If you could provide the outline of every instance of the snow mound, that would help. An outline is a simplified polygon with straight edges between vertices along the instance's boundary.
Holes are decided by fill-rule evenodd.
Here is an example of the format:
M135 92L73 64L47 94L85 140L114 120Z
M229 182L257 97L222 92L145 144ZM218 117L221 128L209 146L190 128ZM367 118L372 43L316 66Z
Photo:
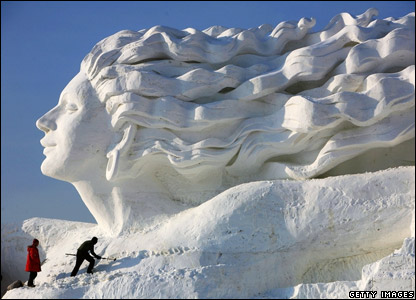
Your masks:
M6 292L4 299L54 298L204 298L348 298L349 291L412 290L414 283L414 167L401 167L378 172L301 181L280 180L255 182L234 187L201 205L178 214L165 224L146 232L132 232L116 237L110 236L94 224L37 218L26 220L20 229L7 230L2 225L2 274L15 268L13 279L25 280L28 276L24 269L26 247L34 236L40 240L41 258L48 258L35 280L36 288L23 287ZM76 259L64 253L74 253L81 242L96 235L99 240L95 248L97 254L107 257L116 257L115 261L102 259L96 263L94 275L86 273L85 262L76 277L69 277Z

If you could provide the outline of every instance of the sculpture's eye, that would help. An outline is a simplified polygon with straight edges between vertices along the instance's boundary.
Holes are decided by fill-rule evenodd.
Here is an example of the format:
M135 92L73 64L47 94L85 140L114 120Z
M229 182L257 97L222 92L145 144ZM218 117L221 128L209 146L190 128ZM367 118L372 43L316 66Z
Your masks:
M69 112L70 113L76 112L78 109L77 105L76 105L72 103L69 103L65 105L65 110Z

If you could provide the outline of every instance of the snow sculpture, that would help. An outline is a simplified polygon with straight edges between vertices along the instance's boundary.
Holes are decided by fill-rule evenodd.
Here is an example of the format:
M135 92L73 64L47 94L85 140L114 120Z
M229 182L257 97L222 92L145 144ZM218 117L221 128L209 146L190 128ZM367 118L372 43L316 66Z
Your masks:
M41 167L43 174L73 183L100 226L117 231L130 227L143 228L160 222L162 218L204 202L223 191L238 184L259 180L282 179L304 179L322 176L372 171L395 166L414 164L413 152L414 136L414 15L410 14L398 20L373 20L377 10L371 9L355 18L345 13L335 17L323 31L310 33L315 20L303 18L298 22L284 22L275 27L265 25L247 30L214 26L202 31L190 28L179 30L162 26L136 32L124 30L100 41L84 59L79 73L62 92L58 105L37 121L37 127L46 133L41 141L46 157ZM385 157L376 161L364 159L366 155Z
M99 224L34 218L27 221L16 231L2 225L2 273L10 283L19 278L19 263L24 262L26 240L35 237L41 239L47 260L37 280L43 284L35 289L12 289L4 298L189 298L348 298L350 291L414 290L414 206L415 202L414 133L414 13L395 19L373 20L377 12L372 9L356 17L344 13L337 16L320 32L310 32L315 21L283 22L274 28L268 25L246 30L216 26L203 31L192 29L178 30L160 26L138 32L122 31L99 42L84 59L79 73L62 92L58 105L38 120L37 126L46 133L41 141L46 158L41 167L43 174L73 183ZM98 253L118 257L116 266L101 262L92 278L82 274L76 278L68 277L74 265L62 258L62 249L77 249L78 242L92 237L99 236Z

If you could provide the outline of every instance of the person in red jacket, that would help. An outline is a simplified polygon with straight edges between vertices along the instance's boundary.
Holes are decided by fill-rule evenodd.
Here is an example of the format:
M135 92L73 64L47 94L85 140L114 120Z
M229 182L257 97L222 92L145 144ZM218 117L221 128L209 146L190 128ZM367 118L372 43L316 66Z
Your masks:
M36 239L34 239L32 245L28 246L27 249L28 252L26 266L25 271L30 273L28 282L28 286L31 287L35 287L34 283L33 282L37 275L38 274L36 273L41 271L41 265L40 261L39 254L37 247L39 245L39 241Z

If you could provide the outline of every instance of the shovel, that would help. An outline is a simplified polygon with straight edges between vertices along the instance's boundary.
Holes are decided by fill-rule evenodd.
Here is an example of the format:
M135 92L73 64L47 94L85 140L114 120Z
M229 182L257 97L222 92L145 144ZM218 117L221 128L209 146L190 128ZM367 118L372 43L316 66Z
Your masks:
M101 259L105 259L115 261L116 259L117 258L113 258L109 257L110 258L101 257ZM65 253L65 255L77 256L76 255L76 254Z

